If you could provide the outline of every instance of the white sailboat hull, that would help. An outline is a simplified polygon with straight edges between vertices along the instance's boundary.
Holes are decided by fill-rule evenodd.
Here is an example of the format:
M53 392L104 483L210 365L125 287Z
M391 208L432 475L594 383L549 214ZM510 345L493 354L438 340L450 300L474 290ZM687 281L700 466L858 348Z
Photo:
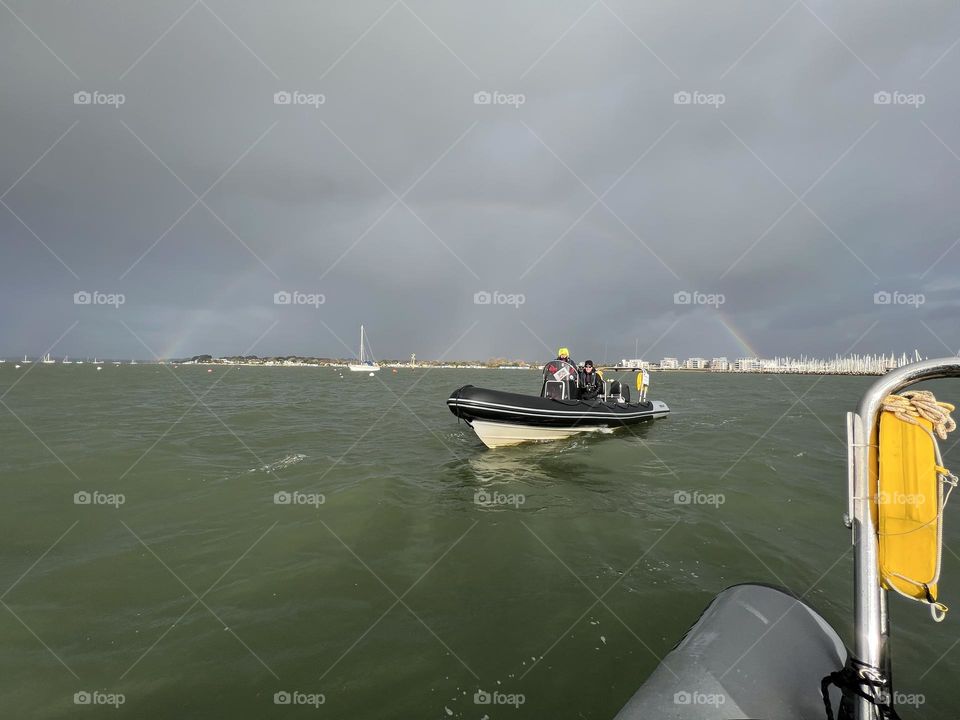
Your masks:
M349 370L355 372L376 372L380 370L380 367L377 365L355 364L349 364L348 367Z

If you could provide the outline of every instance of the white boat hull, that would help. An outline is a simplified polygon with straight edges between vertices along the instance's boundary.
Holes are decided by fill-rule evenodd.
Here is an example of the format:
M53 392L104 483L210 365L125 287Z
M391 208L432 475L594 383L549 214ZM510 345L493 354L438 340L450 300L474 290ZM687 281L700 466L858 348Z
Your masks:
M376 372L380 370L380 367L377 365L369 365L350 364L348 367L350 371L357 372Z
M550 441L568 438L574 435L591 432L612 432L614 429L597 426L561 428L535 426L510 423L502 423L480 420L472 420L471 426L483 443L489 448L493 448L516 445L525 442Z

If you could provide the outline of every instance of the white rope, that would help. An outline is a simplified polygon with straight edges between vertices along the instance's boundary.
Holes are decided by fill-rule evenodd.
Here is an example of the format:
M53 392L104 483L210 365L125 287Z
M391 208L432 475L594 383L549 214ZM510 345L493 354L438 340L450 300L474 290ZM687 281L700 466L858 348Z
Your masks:
M932 392L922 390L905 392L899 395L888 395L883 402L883 410L894 413L897 418L918 426L917 418L923 418L933 423L933 430L941 440L945 440L948 433L956 429L957 425L950 414L955 408L952 404L937 401Z

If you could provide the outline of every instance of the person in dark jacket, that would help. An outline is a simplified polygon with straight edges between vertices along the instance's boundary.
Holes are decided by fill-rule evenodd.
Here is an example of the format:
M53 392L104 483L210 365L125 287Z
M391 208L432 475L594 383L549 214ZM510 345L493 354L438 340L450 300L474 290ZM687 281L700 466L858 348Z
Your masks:
M587 360L584 364L583 369L580 374L580 399L594 399L603 394L603 381L602 377L596 369L592 360Z

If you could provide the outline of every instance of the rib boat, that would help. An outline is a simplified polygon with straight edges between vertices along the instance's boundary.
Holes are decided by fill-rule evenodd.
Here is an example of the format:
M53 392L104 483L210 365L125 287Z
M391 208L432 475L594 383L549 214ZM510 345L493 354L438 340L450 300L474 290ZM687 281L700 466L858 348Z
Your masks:
M915 383L944 377L960 378L960 357L914 363L894 371L876 381L847 419L848 467L848 504L843 523L851 530L855 556L853 571L854 643L849 650L836 630L806 600L782 588L759 584L740 584L719 592L698 620L623 707L614 720L718 720L774 718L778 720L898 720L895 705L912 695L894 692L890 637L889 590L928 607L935 622L942 620L948 608L938 600L944 508L958 478L944 467L937 440L956 427L949 414L954 408L924 392L903 391ZM953 717L956 710L924 708L924 716Z
M540 396L488 389L467 385L454 390L446 402L450 411L468 424L487 447L493 448L533 441L546 441L567 438L581 433L604 432L667 416L670 411L665 402L649 400L646 395L649 384L649 373L639 368L610 367L598 369L602 372L629 372L637 374L637 401L631 401L630 385L618 380L604 380L602 393L591 399L578 398L577 371L572 364L561 361L552 361L545 366Z

